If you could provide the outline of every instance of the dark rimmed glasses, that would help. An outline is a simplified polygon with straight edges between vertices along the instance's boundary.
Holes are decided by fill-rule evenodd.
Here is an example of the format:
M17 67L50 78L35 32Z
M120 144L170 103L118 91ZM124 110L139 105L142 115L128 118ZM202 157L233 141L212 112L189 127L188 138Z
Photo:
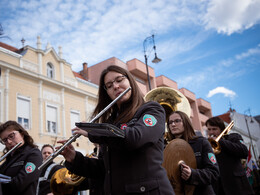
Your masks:
M169 124L174 124L172 123L177 124L183 121L181 120L183 119L174 119L176 120L171 120L170 119Z
M0 138L0 142L3 144L7 144L6 143L8 139L12 141L13 141L15 137L16 131L15 131L11 133L5 138L1 139Z
M119 84L125 79L126 79L126 76L124 75L120 75L122 76L118 76L112 81L105 83L104 88L106 90L107 90L111 89L114 83Z

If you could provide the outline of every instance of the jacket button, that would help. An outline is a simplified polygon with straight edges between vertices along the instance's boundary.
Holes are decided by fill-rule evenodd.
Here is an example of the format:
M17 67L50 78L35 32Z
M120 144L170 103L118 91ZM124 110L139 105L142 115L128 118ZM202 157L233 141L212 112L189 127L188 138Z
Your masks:
M143 185L140 189L141 192L145 192L145 187Z

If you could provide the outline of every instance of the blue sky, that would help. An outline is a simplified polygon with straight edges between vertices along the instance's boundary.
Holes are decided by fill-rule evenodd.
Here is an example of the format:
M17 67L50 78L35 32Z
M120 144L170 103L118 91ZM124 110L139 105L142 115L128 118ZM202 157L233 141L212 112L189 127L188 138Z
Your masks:
M158 57L163 60L157 64L152 64L153 53L149 53L148 64L155 69L156 76L163 75L177 82L179 89L183 87L195 93L197 98L203 98L211 103L213 115L218 115L227 112L230 106L243 115L249 108L253 116L260 114L260 84L260 0L157 0L153 1L147 0L117 0L111 1L101 0L97 1L93 0L46 0L42 1L34 0L0 0L0 21L5 33L10 39L1 39L1 41L18 48L22 47L21 41L22 37L26 40L25 44L36 48L36 37L40 35L44 49L49 42L57 52L60 45L63 49L63 58L71 64L74 71L82 70L82 63L87 62L90 66L112 57L116 57L125 62L134 58L144 61L143 41L154 33ZM148 44L148 48L153 46Z

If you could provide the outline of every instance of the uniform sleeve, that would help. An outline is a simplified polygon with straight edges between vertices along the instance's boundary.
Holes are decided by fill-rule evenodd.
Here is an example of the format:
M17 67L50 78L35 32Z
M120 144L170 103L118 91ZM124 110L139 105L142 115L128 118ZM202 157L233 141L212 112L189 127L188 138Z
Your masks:
M10 183L7 185L11 185L12 191L13 189L15 193L16 190L19 190L19 192L23 191L30 185L36 181L37 181L40 175L40 170L38 170L38 168L42 163L42 156L40 151L36 148L35 148L30 151L29 150L30 153L27 157L24 162L24 166L22 168L15 177L12 177L12 179Z
M141 147L146 144L150 144L157 143L158 141L163 135L165 131L165 112L163 108L159 103L155 102L149 102L140 108L138 108L142 110L138 110L138 116L133 118L135 119L125 128L125 138L97 137L89 135L89 140L94 143L106 144L113 148L114 147L128 150L128 151L137 149L137 148Z
M68 170L77 175L86 177L91 178L103 178L105 174L105 170L103 160L101 159L91 158L84 156L79 152L76 152L76 156L73 162L71 163L70 163L67 161L65 161L65 165Z
M233 133L228 135L227 134L226 138L220 140L219 143L221 147L221 151L222 150L231 155L236 157L246 159L248 155L248 150L244 143L243 142L242 136L236 133Z
M141 147L146 144L153 144L158 142L162 137L165 131L165 113L163 108L158 103L154 102L148 104L146 108L143 111L143 112L133 125L129 126L131 127L126 127L125 132L125 138L124 142L125 146L128 150L133 150L137 148Z
M214 183L218 179L219 175L219 170L215 155L214 154L212 150L211 146L207 140L205 139L199 141L203 141L202 147L202 151L201 156L202 157L201 162L201 168L193 169L192 168L192 172L191 176L187 182L188 183L194 185L209 185ZM197 167L199 166L198 164Z

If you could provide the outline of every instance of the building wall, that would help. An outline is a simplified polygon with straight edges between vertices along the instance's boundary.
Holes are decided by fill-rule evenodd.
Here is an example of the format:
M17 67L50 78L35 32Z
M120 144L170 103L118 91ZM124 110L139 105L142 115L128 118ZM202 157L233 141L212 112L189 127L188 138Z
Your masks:
M53 144L58 140L67 139L72 135L71 130L71 112L78 113L80 120L76 122L87 121L95 106L97 98L98 86L94 84L78 78L74 76L71 65L59 56L53 48L49 48L45 50L33 48L29 46L25 47L21 54L18 54L5 48L0 45L0 66L1 70L0 81L0 122L2 123L8 120L13 120L18 121L18 111L17 98L20 97L24 98L30 102L30 109L29 117L30 125L27 130L39 147L45 144ZM51 133L47 131L47 116L46 111L47 105L54 106L57 110L57 133ZM80 137L73 144L75 148L85 154L92 152L93 146L86 137ZM50 62L54 68L54 78L47 77L47 63ZM63 158L60 156L55 159L58 163ZM3 144L0 148L3 151Z
M236 132L242 135L245 144L249 147L251 144L253 147L253 151L251 148L251 153L254 159L255 156L256 160L257 160L260 154L259 152L260 150L260 126L258 122L252 117L241 114L236 112L237 111L233 111L231 112L230 113L230 117L234 122L234 124L235 128L233 128L233 132Z

